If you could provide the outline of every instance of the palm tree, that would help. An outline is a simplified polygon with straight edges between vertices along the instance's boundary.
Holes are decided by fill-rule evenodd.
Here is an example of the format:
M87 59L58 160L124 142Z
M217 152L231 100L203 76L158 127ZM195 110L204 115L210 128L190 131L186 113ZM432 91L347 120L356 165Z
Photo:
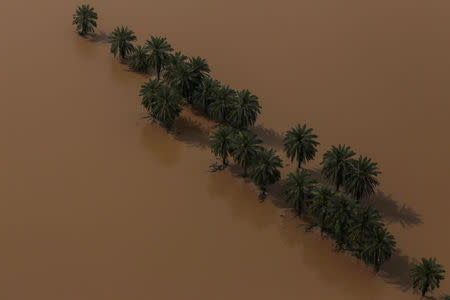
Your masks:
M445 295L444 298L444 300L450 300L450 295Z
M364 239L361 246L360 253L361 257L366 264L373 265L375 269L375 272L378 272L381 265L391 257L395 249L396 243L393 236L382 227L379 227L375 232L368 236Z
M130 69L136 72L147 72L149 67L148 53L146 49L143 47L139 45L133 51L131 55Z
M243 177L247 177L247 171L248 169L254 161L258 152L263 148L259 145L263 142L253 132L247 131L242 131L233 137L231 146L232 150L232 156L235 162L244 168L244 172Z
M76 11L73 15L73 25L76 25L76 29L79 34L83 36L85 36L87 33L94 32L94 28L98 26L97 25L96 21L98 18L98 16L93 7L90 7L90 5L80 5L82 6L78 6Z
M358 243L362 242L366 237L370 238L378 230L384 225L381 222L381 217L377 210L374 209L369 206L365 205L358 205L355 216L355 221L353 225L350 230L350 239Z
M232 106L233 106L236 101L236 92L227 85L225 86L220 86L217 90L212 101L208 107L208 114L214 119L220 122L226 122Z
M153 117L163 124L166 128L170 129L176 117L181 113L183 104L181 96L177 91L167 86L162 85L159 92L156 96L155 100L151 104L151 112Z
M193 101L193 105L203 110L203 111L207 111L209 104L214 101L217 92L220 87L220 83L216 80L206 76L198 87L194 92L192 99Z
M305 123L303 126L298 125L287 132L284 139L284 147L288 157L293 161L295 158L298 162L298 168L300 168L302 163L304 163L313 159L317 151L316 147L321 143L316 141L318 135L312 134L313 128L307 128Z
M131 42L136 41L137 37L133 34L135 33L127 27L122 26L120 27L116 27L109 37L109 41L111 45L110 51L116 56L118 54L123 60L129 54L133 52L134 48Z
M197 88L202 82L205 78L209 77L210 69L210 68L206 60L202 58L197 56L198 57L193 57L189 58L188 63L189 70L191 83L191 90L189 90L188 100L189 99L190 100L192 96L192 95Z
M379 183L376 176L382 172L378 171L377 162L372 162L370 158L360 156L357 160L352 160L351 165L345 177L345 186L346 190L354 196L358 200L364 197L371 196L374 192L376 187Z
M223 169L228 165L228 156L232 151L232 142L234 133L232 128L222 126L214 131L210 139L210 144L211 150L213 154L221 158L223 163Z
M160 37L150 36L150 40L146 40L145 48L150 52L149 58L149 62L150 66L156 70L158 80L160 79L160 75L162 67L169 61L169 53L174 50L164 37Z
M260 114L261 107L258 100L257 96L251 94L249 90L246 89L239 91L238 90L236 100L230 108L229 119L230 124L234 127L241 130L247 129L248 127L253 125L256 121L258 114Z
M433 290L437 287L438 289L440 285L440 281L444 279L445 270L444 270L442 265L441 265L436 262L436 258L431 258L427 259L422 257L421 261L413 266L410 272L410 275L413 282L413 288L420 288L423 297L428 292Z
M313 191L312 198L308 202L308 208L312 215L318 219L320 223L321 231L322 233L327 227L327 223L329 211L330 202L334 199L335 195L330 186L326 185L323 185Z
M342 249L344 244L347 243L348 245L348 240L349 232L352 227L354 223L356 203L355 200L348 196L343 194L337 194L333 200L329 203L328 210L327 220L325 222L336 238L337 246L338 250Z
M139 96L142 96L142 100L141 104L148 110L152 109L151 108L152 103L157 99L157 96L161 88L161 85L159 81L154 79L150 79L149 81L141 86L140 92Z
M188 57L182 54L182 53L178 51L173 54L169 53L168 61L165 67L165 71L163 74L164 81L168 84L172 86L176 76L178 72L178 69L185 65L188 58Z
M286 202L295 209L298 214L301 215L305 201L306 201L311 197L314 190L316 182L307 171L303 169L300 172L297 168L294 173L289 173L286 178L284 185L284 194Z
M273 149L263 149L257 153L254 164L251 166L250 173L250 177L261 190L259 198L262 202L266 197L266 186L273 184L279 180L281 175L280 174L279 168L282 168L282 161Z
M336 187L336 191L339 191L339 187L344 184L345 177L351 167L352 157L356 154L350 148L349 146L342 145L338 145L338 147L332 146L331 149L326 152L323 157L323 161L320 163L323 165L322 174L329 180L334 183Z

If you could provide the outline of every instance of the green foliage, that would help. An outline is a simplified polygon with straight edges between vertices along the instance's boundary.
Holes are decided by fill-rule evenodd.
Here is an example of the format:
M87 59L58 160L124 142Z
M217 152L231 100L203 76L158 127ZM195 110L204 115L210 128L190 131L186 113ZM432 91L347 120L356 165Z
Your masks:
M316 141L318 135L312 134L313 128L307 128L305 123L303 126L298 125L287 132L284 139L284 148L288 157L293 161L295 158L298 162L298 168L300 168L302 163L304 163L313 159L317 151L316 147L321 143Z
M357 204L356 201L347 195L341 194L337 194L334 199L334 200L329 203L327 219L325 221L326 227L330 229L335 236L336 237L337 247L340 251L343 247L343 245L349 242L348 239L350 230L354 224L355 220L355 209Z
M365 263L369 264L374 266L376 273L382 264L390 258L392 254L395 249L396 243L393 236L389 233L383 227L379 227L370 235L365 237L365 238L362 242L360 249L360 253L361 257Z
M137 37L133 34L135 33L127 27L122 26L120 27L116 27L109 37L109 41L111 44L110 52L114 54L115 58L118 54L123 60L128 55L133 52L134 48L131 42L136 41Z
M444 300L450 300L450 295L445 295L444 298Z
M203 111L207 111L209 106L211 102L213 102L215 98L220 87L220 83L216 80L209 77L205 77L201 82L201 83L194 92L192 99L193 101L193 105L198 108L202 109Z
M229 120L230 124L237 129L244 130L253 125L256 121L257 117L260 112L261 107L258 100L257 96L251 94L249 90L245 89L237 92L236 102L235 100L230 107Z
M338 145L338 147L334 146L324 154L323 159L321 163L323 166L322 170L322 174L336 186L336 191L338 191L340 186L344 184L345 181L345 177L352 166L352 157L356 154L350 148L349 146L342 145Z
M378 171L377 162L372 162L370 158L360 156L357 160L351 160L351 166L345 176L345 187L348 192L352 194L355 198L359 200L363 197L367 197L374 194L375 188L379 183L376 177L380 172Z
M231 146L232 150L232 156L235 162L244 168L244 172L243 176L246 177L247 175L247 170L251 165L255 161L257 153L263 149L260 145L263 142L253 132L247 131L241 131L233 137Z
M209 105L207 109L208 113L211 117L219 122L226 122L229 114L232 107L236 101L236 92L227 85L225 86L220 86L217 90L214 97Z
M381 222L381 217L378 211L366 205L357 205L355 212L355 221L353 225L350 230L350 237L352 241L359 243L366 239L370 239L383 225Z
M280 173L279 168L282 168L282 161L273 149L264 149L257 152L254 162L250 170L250 177L260 188L262 192L259 197L262 201L266 196L266 186L276 183L280 178Z
M165 85L161 85L160 89L156 96L155 100L151 102L150 109L151 107L151 115L162 124L169 129L171 128L176 117L181 113L183 104L181 96L177 91Z
M206 60L202 58L197 56L198 57L193 57L189 58L188 63L191 85L189 92L188 99L191 99L192 95L194 92L199 86L203 81L205 78L209 77L210 69L210 68Z
M314 192L315 188L316 181L312 178L308 171L302 169L300 172L297 168L296 171L287 175L286 180L283 186L284 188L284 194L286 202L292 207L294 208L299 215L302 213L304 205L307 200L312 197Z
M76 11L73 15L73 25L76 25L76 29L79 34L83 36L89 33L94 32L94 28L98 26L97 25L96 21L98 18L98 16L93 7L90 7L90 5L80 5L82 6L78 6Z
M159 81L160 77L161 70L169 61L169 53L174 50L164 37L159 37L151 36L150 39L146 41L145 48L150 52L149 58L149 62L150 66L156 70L157 74L157 78Z
M147 50L143 47L139 45L133 51L130 58L131 59L130 64L130 69L136 72L141 72L143 73L148 71L149 65L149 59Z
M223 162L223 167L226 167L228 164L228 155L230 155L232 151L232 143L234 132L232 128L228 127L221 126L216 129L213 133L210 138L210 147L213 154L221 158Z
M422 258L421 261L413 266L410 272L410 275L413 282L413 287L421 290L423 297L428 292L433 290L437 287L438 289L440 285L440 281L444 279L445 270L444 270L442 265L441 265L436 262L436 258Z
M161 84L158 80L150 79L149 81L141 86L140 93L139 95L143 98L141 103L147 110L151 110L151 105L154 103L161 88Z
M330 186L326 185L322 185L314 190L311 198L308 202L308 208L311 214L318 219L321 227L322 233L326 227L326 221L329 220L329 210L330 202L334 200L335 195Z

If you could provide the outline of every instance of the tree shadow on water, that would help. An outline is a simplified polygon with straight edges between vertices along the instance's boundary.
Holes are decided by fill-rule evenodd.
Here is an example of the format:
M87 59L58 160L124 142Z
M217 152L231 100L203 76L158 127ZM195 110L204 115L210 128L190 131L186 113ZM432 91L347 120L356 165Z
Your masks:
M397 249L393 254L389 261L382 266L379 275L387 282L399 286L401 290L405 291L411 288L411 284L410 280L409 275L410 270L414 262L406 255L402 255L401 250Z
M421 224L422 222L419 214L413 209L404 204L400 204L396 201L392 199L391 195L387 195L380 191L377 191L377 193L369 199L364 200L367 204L378 210L383 218L385 220L389 223L400 223L404 227L409 227L415 225Z
M90 42L98 43L102 43L104 44L108 43L108 38L109 38L108 34L107 34L103 31L99 31L95 33L93 33L88 35L87 38Z
M261 125L258 125L253 127L250 130L257 134L259 138L260 138L264 141L263 142L276 150L282 150L283 148L283 139L284 139L283 135L279 133L272 129L267 128Z
M183 117L176 119L173 129L173 134L176 140L180 141L193 146L204 149L208 147L209 139L209 134L208 130L201 125L201 123L190 118Z

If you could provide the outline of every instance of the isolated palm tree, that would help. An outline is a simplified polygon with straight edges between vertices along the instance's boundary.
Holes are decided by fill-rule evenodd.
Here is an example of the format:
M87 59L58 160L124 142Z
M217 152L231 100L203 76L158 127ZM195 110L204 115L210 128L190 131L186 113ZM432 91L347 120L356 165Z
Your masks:
M217 90L211 102L208 106L208 114L214 119L225 124L228 119L228 116L232 107L236 101L236 92L227 85L225 86L220 86Z
M298 125L287 132L284 139L284 148L288 157L292 160L293 162L295 158L298 162L298 168L300 168L302 163L305 163L313 159L317 151L316 147L321 143L316 141L318 135L312 134L313 128L307 128L305 123L303 126Z
M109 41L111 45L110 51L116 56L119 55L123 59L125 59L127 55L133 52L134 48L133 44L131 43L137 39L132 30L128 29L128 27L120 26L122 27L116 27L109 37Z
M312 197L307 202L308 208L310 212L314 217L318 218L322 233L328 226L326 222L330 219L328 216L329 212L329 208L331 201L333 201L335 195L330 186L326 185L322 185L313 191Z
M194 91L192 99L194 106L204 111L207 111L209 104L214 101L216 95L220 87L220 83L216 80L209 77L205 77L195 91Z
M382 227L379 227L375 232L368 236L363 240L361 245L360 252L361 257L366 264L373 265L375 269L375 273L379 271L380 266L390 258L395 249L396 243L394 237Z
M345 183L345 177L351 167L352 158L355 154L349 146L343 145L338 145L338 147L334 146L324 154L323 159L321 163L323 165L322 174L330 181L336 186L336 191L339 191L339 187Z
M294 173L289 173L286 178L284 185L284 193L285 199L288 204L295 209L298 214L301 215L305 203L308 199L312 197L313 192L315 188L316 181L312 178L309 172L303 169L300 172L297 168Z
M410 272L410 275L413 282L413 287L421 290L422 296L425 296L426 293L435 289L437 287L438 289L440 285L440 281L444 279L445 270L444 270L442 265L441 265L436 262L436 258L422 258L421 261L413 266Z
M94 32L94 28L98 26L97 25L96 21L98 18L98 16L93 7L90 7L90 5L80 5L82 6L78 6L76 11L73 15L73 25L76 25L76 29L77 31L80 35L84 36L89 33Z
M350 193L358 200L363 197L367 197L372 195L375 191L375 187L379 184L378 180L376 179L377 175L381 173L378 169L376 162L372 162L370 158L360 156L357 160L352 160L351 165L345 177L345 186L346 190Z
M166 63L167 65L169 58L169 53L174 50L167 41L165 37L160 37L150 36L150 40L146 40L145 47L149 52L149 62L150 66L156 70L158 81L160 78L161 70Z
M157 80L153 79L149 79L149 81L142 85L140 91L139 96L143 97L142 98L141 104L148 110L152 109L151 108L152 103L157 99L157 96L161 88L161 83Z
M374 209L367 205L358 205L355 214L355 220L353 225L350 229L350 239L358 243L359 243L366 238L370 238L378 230L384 225L381 221L381 217L378 211Z
M354 224L355 216L356 201L347 195L341 194L337 194L331 202L329 203L328 210L327 220L325 222L327 226L335 236L338 250L342 249L344 244L348 243L348 238L350 230Z
M162 85L155 99L151 104L151 112L153 117L160 122L167 128L170 129L176 117L181 113L183 104L181 96L177 91L167 86Z
M231 107L229 115L229 121L232 126L236 128L241 130L246 129L250 126L254 125L256 121L258 114L260 114L261 107L258 100L257 96L251 94L249 90L245 89L244 90L238 91L237 94L236 100Z
M244 170L243 176L246 177L248 169L255 160L258 152L262 150L262 147L259 145L263 142L253 132L247 131L241 131L233 137L231 146L232 150L232 156L235 162L241 166Z
M282 168L282 161L273 149L264 149L257 152L254 163L250 169L250 177L256 185L260 187L261 191L259 198L262 202L266 197L266 186L276 183L280 178L280 173L279 168Z
M130 58L131 60L130 65L130 69L136 72L147 72L149 67L149 62L148 51L143 47L139 45L133 50L133 51Z
M232 143L234 132L232 128L224 126L219 126L213 133L210 138L210 147L213 154L222 159L223 167L224 169L228 164L228 157L232 151Z

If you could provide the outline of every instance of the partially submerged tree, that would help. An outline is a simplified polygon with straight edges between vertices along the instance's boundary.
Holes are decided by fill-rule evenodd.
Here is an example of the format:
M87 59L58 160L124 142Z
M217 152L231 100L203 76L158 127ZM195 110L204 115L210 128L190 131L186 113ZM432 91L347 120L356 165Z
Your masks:
M318 135L312 134L313 128L307 128L305 123L303 126L298 125L287 132L284 139L284 148L288 157L293 161L295 159L298 163L298 168L300 168L302 163L305 163L313 159L317 151L317 147L320 143L316 141Z
M120 26L122 27L116 27L109 37L109 41L111 45L110 51L116 56L119 55L123 59L133 52L134 48L133 44L131 43L137 39L132 30L128 29L128 27Z
M379 271L380 266L390 258L395 249L396 244L393 236L384 228L380 227L373 233L365 238L362 242L360 250L360 255L364 262L370 265L373 265L375 269L375 273Z
M413 266L410 272L410 275L413 282L413 287L421 290L422 296L425 296L426 293L440 287L440 281L444 279L445 270L444 270L442 265L441 265L436 262L436 258L422 258L421 261Z
M76 25L76 29L77 31L80 35L84 36L89 33L94 32L94 28L98 27L97 26L96 20L98 19L98 16L93 7L90 7L90 5L80 5L82 6L78 6L76 11L73 15L73 25Z
M139 94L142 98L141 104L148 110L152 109L151 108L151 105L154 103L161 88L161 83L157 80L153 79L149 79L149 81L142 85Z
M375 193L375 188L379 183L376 177L381 173L378 169L376 162L372 162L370 158L360 156L357 160L352 160L351 165L347 172L345 176L345 186L346 190L350 193L358 200L364 197L368 197Z
M244 130L253 125L256 121L257 117L260 113L261 107L258 100L257 96L251 94L249 90L245 89L237 92L236 100L232 103L228 117L228 120L232 126L240 130Z
M228 164L228 157L232 151L232 142L234 134L233 129L230 127L219 126L213 133L210 138L210 147L213 154L222 159L222 168L225 168Z
M149 67L149 59L147 50L143 47L139 45L133 50L133 51L130 57L131 61L130 62L130 69L136 72L141 72L143 73L148 71Z
M168 63L169 59L169 53L174 50L167 41L165 37L159 37L151 36L150 39L146 41L145 47L149 52L149 63L152 68L154 68L157 74L157 79L160 80L161 69Z
M227 85L225 86L220 86L217 90L214 96L207 109L209 116L221 123L227 123L228 118L231 108L236 102L236 92Z
M262 150L262 147L259 145L263 142L253 132L247 131L242 131L233 136L232 145L232 156L235 162L241 166L244 170L243 176L246 177L248 169L255 160L258 152Z
M216 80L209 77L205 77L195 91L194 91L192 99L194 106L206 112L209 106L214 100L220 87L220 83Z
M315 188L316 181L312 178L308 171L296 169L294 173L289 173L286 178L284 185L284 196L286 201L290 206L294 208L300 216L302 212L306 201L313 196L313 192Z
M182 99L180 94L175 90L167 86L162 85L159 92L157 94L155 100L151 104L151 113L153 117L157 120L164 126L169 129L171 128L176 117L181 113L183 105Z
M250 172L250 178L254 181L256 185L260 187L261 191L259 198L262 202L266 197L266 186L276 183L280 178L280 173L279 168L282 168L282 161L273 149L264 149L257 152L254 163L251 167Z
M336 191L339 191L340 186L344 185L345 181L345 177L351 168L352 158L355 154L349 146L342 145L338 145L338 147L334 146L324 154L323 159L321 163L323 166L322 170L322 174L331 182L336 186Z

